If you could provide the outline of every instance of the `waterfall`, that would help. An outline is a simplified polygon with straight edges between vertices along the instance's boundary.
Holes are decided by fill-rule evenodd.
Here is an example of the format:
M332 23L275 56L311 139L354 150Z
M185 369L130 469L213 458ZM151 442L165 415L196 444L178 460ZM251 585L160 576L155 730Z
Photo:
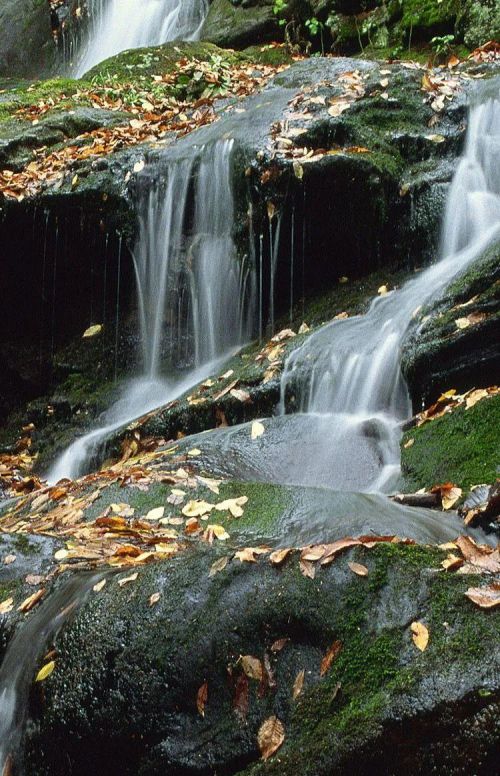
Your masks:
M108 410L100 427L79 438L64 451L47 475L49 481L78 476L110 435L141 415L176 398L217 368L230 352L250 338L253 321L253 300L255 293L255 272L248 259L239 260L233 239L234 225L234 204L232 188L233 140L224 140L200 148L192 147L187 156L170 159L164 168L146 168L138 180L139 235L133 253L136 278L143 362L142 375L127 386L123 397ZM178 346L192 353L193 367L180 377L170 368L165 369L162 351L174 331L179 341Z
M394 487L399 477L401 423L412 415L410 399L400 368L400 347L416 310L441 292L455 275L467 268L492 242L500 237L500 100L497 93L472 106L465 148L449 192L442 234L441 259L403 287L377 297L366 315L333 322L323 327L290 355L285 365L281 389L281 412L285 413L291 397L295 399L295 409L308 416L308 434L314 429L315 454L295 456L291 462L290 480L308 484L327 484L334 488L370 491L387 491Z
M189 40L196 39L205 18L208 7L208 0L87 0L88 27L80 44L76 37L69 42L70 50L66 55L71 58L75 77L79 77L99 63L123 51L142 47L159 45L172 40Z
M34 667L41 656L49 641L54 640L62 628L83 603L94 585L105 575L101 572L92 572L73 575L43 602L26 623L20 626L10 642L0 667L0 774L6 775L14 773L13 764L22 735L25 718L29 688L34 679ZM22 772L16 767L15 773Z

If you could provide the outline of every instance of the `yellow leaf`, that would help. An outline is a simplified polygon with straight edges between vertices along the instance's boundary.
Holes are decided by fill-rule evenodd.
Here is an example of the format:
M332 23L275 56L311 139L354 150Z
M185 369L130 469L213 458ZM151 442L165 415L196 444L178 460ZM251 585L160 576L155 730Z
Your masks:
M301 164L296 160L293 161L293 166L294 174L297 179L302 180L303 176L303 168Z
M100 582L96 583L93 587L93 591L96 592L100 592L105 586L107 581L106 579L102 579Z
M264 433L265 429L264 425L258 421L254 421L252 424L251 429L251 439L254 440L261 436Z
M462 489L454 486L446 489L443 488L441 492L441 497L443 509L447 510L452 508L460 498L462 494Z
M285 737L285 729L283 723L275 716L271 716L263 723L258 732L257 740L263 761L270 757L280 748L284 741Z
M294 682L292 696L295 701L301 693L303 688L305 677L305 670L303 669L298 673Z
M13 610L14 599L11 597L6 599L0 603L0 614L6 614Z
M360 576L366 577L368 574L368 568L362 564L355 562L348 562L348 565L352 572Z
M44 666L42 668L38 673L35 679L36 682L41 682L48 678L51 675L55 668L55 661L50 661Z
M122 587L127 584L134 581L138 578L138 572L135 572L135 573L129 576L130 577L125 577L118 580L118 584L121 588Z
M429 639L429 632L425 625L420 622L416 621L411 624L412 638L415 645L419 650L423 652L427 647Z
M215 505L210 503L203 500L191 500L183 507L182 512L186 517L199 517L210 513L214 509Z
M202 451L196 448L193 448L187 452L187 455L191 457L196 457L200 455Z
M71 183L72 187L75 187L77 185L79 178L77 174L76 173L72 179Z
M209 575L210 577L214 576L218 573L225 569L229 561L229 557L223 557L213 563L210 569Z
M284 548L272 552L269 559L272 564L278 566L282 564L290 553L292 552L292 548Z
M149 605L152 606L156 604L160 599L161 596L159 592L156 592L151 595L149 599Z
M246 655L244 656L240 656L240 660L244 673L250 678L261 682L263 675L263 669L261 661L257 658L250 655Z
M464 318L459 318L455 320L456 327L459 329L464 329L470 326L471 325L469 319L466 317L462 317Z
M214 534L219 540L223 541L229 539L229 535L223 526L215 524L206 527L212 530Z
M165 508L162 506L151 509L145 516L145 520L159 520L164 517Z
M228 499L215 505L215 509L219 511L224 511L228 510L233 517L237 518L242 516L244 512L242 508L241 509L242 505L246 504L248 500L248 496L243 496L232 499Z
M59 562L67 558L69 554L68 550L63 548L57 551L54 555L55 560Z
M384 295L388 293L388 287L387 285L383 285L378 288L378 292L376 292L380 295Z
M265 554L270 550L268 548L254 547L248 547L236 552L234 556L242 562L256 562L256 555Z
M82 336L82 338L91 338L101 333L103 326L100 324L96 324L86 329Z

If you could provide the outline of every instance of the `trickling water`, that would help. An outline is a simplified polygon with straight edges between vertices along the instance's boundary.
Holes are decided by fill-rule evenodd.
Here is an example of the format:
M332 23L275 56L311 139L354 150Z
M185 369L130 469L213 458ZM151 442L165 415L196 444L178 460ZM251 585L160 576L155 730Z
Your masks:
M196 39L205 18L208 7L208 0L87 0L88 26L84 41L79 46L76 38L70 39L69 45L70 49L69 55L73 61L74 76L80 77L97 64L125 50L157 45L173 40L189 40Z
M0 669L0 774L9 774L13 772L12 768L22 734L28 692L33 679L34 667L49 642L54 640L61 629L84 601L93 585L103 577L103 572L74 575L45 601L38 608L23 626L19 628L9 644Z
M164 170L155 171L155 181L150 183L150 169L139 180L139 236L133 255L136 275L144 367L143 376L128 386L123 397L106 413L103 426L78 439L61 455L48 475L49 481L78 476L110 434L139 416L176 398L217 368L228 353L249 338L251 331L255 290L254 267L238 261L233 240L234 206L231 182L233 142L227 139L213 145L193 149L188 157L171 160ZM194 368L180 378L162 368L162 349L168 329L177 329L179 350L184 345L192 349Z
M500 237L500 100L496 95L472 107L465 150L453 180L448 199L443 229L441 260L400 289L377 298L366 315L332 323L322 328L291 354L286 363L282 381L281 410L285 412L285 406L293 394L298 412L314 416L319 424L316 456L296 456L289 476L292 481L318 484L318 468L330 487L366 490L387 490L394 486L399 476L400 424L412 414L410 400L400 367L400 347L415 310L440 292L453 277L477 259L489 244Z

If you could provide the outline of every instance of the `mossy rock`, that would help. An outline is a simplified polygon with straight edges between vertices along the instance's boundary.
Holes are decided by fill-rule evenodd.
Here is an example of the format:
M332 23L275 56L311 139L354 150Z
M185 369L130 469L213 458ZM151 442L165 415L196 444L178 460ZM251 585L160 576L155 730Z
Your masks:
M210 7L200 34L202 40L207 40L220 46L240 48L269 41L276 37L278 29L277 18L273 12L273 4L268 0L261 0L257 3L249 4L234 3L229 0L213 0Z
M483 399L471 408L460 407L441 417L426 423L420 427L408 430L402 439L401 460L402 472L408 489L429 488L437 484L452 482L466 490L481 483L493 483L498 475L500 463L500 451L498 437L498 430L500 426L500 396Z
M466 587L481 580L438 572L442 552L394 545L353 552L320 569L313 581L299 572L297 555L290 556L279 570L265 558L254 564L231 560L221 572L209 577L209 569L221 553L213 550L195 551L168 562L140 570L137 581L119 588L114 573L100 593L91 595L57 640L57 668L43 684L43 705L36 690L32 695L24 744L26 774L40 776L84 775L90 768L97 774L150 776L166 771L187 776L201 773L306 774L324 776L333 772L396 773L415 772L414 762L423 764L419 774L433 769L458 774L453 737L460 741L461 761L472 772L485 773L493 761L498 731L498 613L481 611L463 596ZM258 764L257 730L272 713L285 723L285 743L277 755L266 763ZM244 684L240 655L251 655L262 661L265 652L275 686L270 688L248 679L248 695L239 718L234 706ZM431 632L428 649L421 654L411 641L410 622L423 621ZM334 640L342 644L341 653L322 677L321 661ZM346 564L353 559L368 567L368 578L355 577ZM301 670L305 672L304 690L297 700L291 698L294 681ZM203 716L197 709L197 693L206 681L209 690ZM281 650L272 652L271 647L277 639L288 639ZM157 604L149 605L151 594L160 593Z
M27 76L39 77L42 71L47 72L53 64L55 57L55 47L52 40L49 9L46 0L2 0L0 11L0 28L2 32L0 39L0 76Z
M491 247L467 270L460 275L437 300L422 310L403 343L402 366L415 406L427 405L436 399L439 394L453 387L461 391L474 387L487 387L500 382L500 349L499 342L500 320L500 244ZM472 323L460 329L456 322L471 316Z

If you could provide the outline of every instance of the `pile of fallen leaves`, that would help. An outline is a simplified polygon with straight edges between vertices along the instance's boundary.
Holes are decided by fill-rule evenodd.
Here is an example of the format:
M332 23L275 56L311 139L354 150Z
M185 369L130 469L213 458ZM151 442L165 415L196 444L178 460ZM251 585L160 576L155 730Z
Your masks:
M96 85L76 92L70 99L74 102L114 111L128 112L132 115L128 122L112 128L103 128L84 133L62 148L48 153L44 147L33 150L34 159L20 172L9 170L0 171L0 191L5 197L20 200L36 194L45 186L62 184L69 174L73 187L78 186L78 174L72 174L83 161L108 155L125 147L145 143L153 143L182 136L216 120L215 101L223 97L242 98L263 87L270 78L286 66L275 67L267 65L252 66L247 63L230 65L219 56L213 55L209 62L183 58L177 63L172 74L152 76L149 84L138 90L134 84L122 84L106 87ZM67 101L67 94L61 93L57 99L51 98L20 109L16 114L36 125L44 114Z
M417 427L442 416L448 414L461 407L467 410L473 407L479 402L483 400L500 394L500 387L495 386L477 389L473 388L463 394L458 394L456 389L451 389L442 394L434 404L416 416L416 423Z

